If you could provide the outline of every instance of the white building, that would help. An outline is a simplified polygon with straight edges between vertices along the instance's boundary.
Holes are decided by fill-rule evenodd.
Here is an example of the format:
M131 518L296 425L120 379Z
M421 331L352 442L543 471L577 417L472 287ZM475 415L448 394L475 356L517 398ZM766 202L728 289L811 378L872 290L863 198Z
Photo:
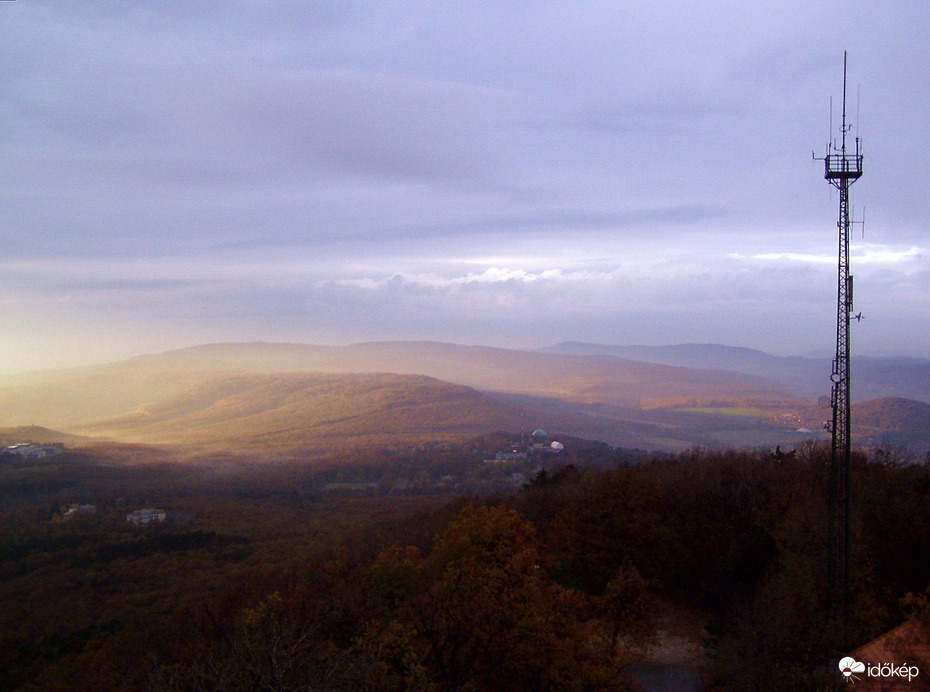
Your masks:
M81 517L95 516L97 510L96 506L91 504L71 504L62 516L63 520L67 521Z
M163 522L167 517L166 511L159 509L140 509L126 515L126 519L128 523L139 526L146 526L155 523Z

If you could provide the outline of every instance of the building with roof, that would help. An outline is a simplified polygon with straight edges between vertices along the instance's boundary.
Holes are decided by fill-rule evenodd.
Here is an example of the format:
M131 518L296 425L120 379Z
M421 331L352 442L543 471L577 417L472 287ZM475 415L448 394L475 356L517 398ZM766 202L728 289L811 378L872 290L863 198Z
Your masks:
M167 511L160 509L140 509L126 515L126 519L128 523L138 526L146 526L157 523L163 522L167 517Z
M917 618L912 618L898 627L853 651L850 655L857 662L864 664L864 670L856 673L857 677L855 689L866 691L895 692L903 690L914 692L930 690L930 627Z

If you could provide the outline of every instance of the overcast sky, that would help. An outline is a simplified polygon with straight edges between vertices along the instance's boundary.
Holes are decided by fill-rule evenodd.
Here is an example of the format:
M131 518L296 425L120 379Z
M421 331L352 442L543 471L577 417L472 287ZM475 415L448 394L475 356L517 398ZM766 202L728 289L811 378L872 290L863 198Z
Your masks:
M866 217L852 232L851 265L862 322L853 324L853 353L930 355L930 293L928 287L930 124L930 2L846 2L522 1L452 2L374 1L154 2L14 0L0 5L0 372L103 361L204 342L254 340L339 344L368 340L424 339L512 347L539 347L567 339L616 344L725 343L781 354L832 353L835 327L838 193L823 179L822 157L832 124L839 130L845 49L849 54L847 110L853 135L863 138L865 175L851 188L856 217Z

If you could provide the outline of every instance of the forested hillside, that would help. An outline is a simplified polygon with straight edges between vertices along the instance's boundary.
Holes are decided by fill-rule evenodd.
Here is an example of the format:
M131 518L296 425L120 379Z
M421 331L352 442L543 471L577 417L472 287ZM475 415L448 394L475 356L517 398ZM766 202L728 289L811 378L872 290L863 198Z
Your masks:
M589 357L564 356L525 351L433 343L402 343L386 342L337 347L282 344L215 344L141 357L124 362L64 371L0 378L0 425L42 424L52 428L72 427L132 413L141 407L182 396L191 388L227 375L338 374L391 374L425 376L484 392L513 393L584 403L604 403L637 408L644 399L691 397L764 401L794 400L793 395L760 379L733 373L712 373L599 356Z
M870 442L872 446L893 446L926 452L930 449L930 404L899 398L884 398L864 402L854 407L853 412L858 439L863 442Z
M258 343L207 345L99 366L0 378L0 426L40 425L74 434L108 437L120 441L203 448L281 458L313 450L317 456L384 436L391 440L470 434L542 426L627 447L678 450L698 444L790 445L810 436L796 433L800 409L811 406L763 380L733 373L690 370L601 356L581 357L435 343L374 343L340 347ZM735 409L752 411L750 416L730 414ZM688 403L701 411L681 411Z
M406 375L320 374L265 374L237 373L198 378L176 395L156 401L118 417L77 427L83 434L197 450L221 450L233 454L270 458L302 456L321 457L341 448L415 442L447 436L475 435L501 429L519 429L526 426L527 413L466 387L448 384L428 377Z
M629 689L640 661L647 661L666 636L661 615L670 605L698 614L701 657L691 661L710 689L810 689L840 682L826 664L836 652L847 652L898 624L912 612L924 617L930 574L930 470L889 454L856 456L854 466L853 611L848 632L839 635L824 612L827 449L813 445L789 454L697 451L650 459L574 440L522 489L483 481L508 478L507 465L482 460L506 439L481 438L463 444L374 450L321 471L304 465L184 467L143 448L65 454L48 463L6 462L0 469L0 662L7 690L488 689ZM127 524L126 513L140 507L163 507L171 519L145 529ZM395 483L397 475L419 467L451 484ZM67 509L74 503L93 503L96 513L69 519ZM465 477L478 494L461 495Z
M383 440L405 442L542 426L624 447L678 452L696 445L716 447L791 446L824 438L823 423L831 415L812 399L800 399L791 382L811 379L807 365L789 373L795 361L780 359L771 377L636 361L600 353L558 354L425 342L385 342L336 347L268 343L207 345L92 367L0 378L0 427L43 426L75 435L110 438L115 441L166 445L196 454L206 450L274 459L315 456ZM901 445L922 453L930 448L930 427L912 407L888 399L882 404L856 403L866 408L862 426L852 426L856 443ZM744 349L702 348L696 351L683 347L688 363L720 366L728 356L737 368L772 361L773 357ZM904 364L887 372L904 376ZM678 357L682 350L672 348L666 355ZM888 420L896 411L902 414L896 421ZM882 417L881 426L867 421ZM920 388L920 376L910 382Z

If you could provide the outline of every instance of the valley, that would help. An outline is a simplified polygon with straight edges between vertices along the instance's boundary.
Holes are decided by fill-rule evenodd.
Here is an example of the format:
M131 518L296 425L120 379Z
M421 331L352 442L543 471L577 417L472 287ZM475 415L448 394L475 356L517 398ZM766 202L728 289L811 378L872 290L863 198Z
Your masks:
M12 689L101 689L160 690L301 688L325 676L332 689L449 689L465 684L515 690L525 680L562 690L583 679L586 685L619 690L670 673L717 689L743 689L775 665L799 684L819 685L824 651L838 640L822 626L828 435L819 427L827 410L772 369L727 370L726 349L703 348L701 358L659 363L602 353L547 353L426 343L382 343L333 348L280 344L220 344L158 354L106 365L1 378L0 443L12 448L0 456L0 664ZM855 618L842 646L860 645L926 608L927 467L930 403L887 395L854 404L857 445L853 467L857 534ZM905 375L887 363L869 386L887 394ZM462 645L486 651L509 647L501 657L455 656ZM771 640L780 642L777 655L761 654ZM757 617L779 602L777 619Z
M543 428L631 449L672 452L698 445L713 447L788 447L826 439L822 424L831 414L818 399L824 364L816 360L775 358L759 352L712 345L656 349L564 344L539 352L427 342L384 342L335 347L272 343L214 344L140 357L113 364L0 378L0 427L37 425L85 438L166 446L186 454L221 454L275 458L321 457L349 448ZM878 401L858 399L860 444L901 444L920 454L930 448L928 363L889 360L863 364L859 389L883 395Z

